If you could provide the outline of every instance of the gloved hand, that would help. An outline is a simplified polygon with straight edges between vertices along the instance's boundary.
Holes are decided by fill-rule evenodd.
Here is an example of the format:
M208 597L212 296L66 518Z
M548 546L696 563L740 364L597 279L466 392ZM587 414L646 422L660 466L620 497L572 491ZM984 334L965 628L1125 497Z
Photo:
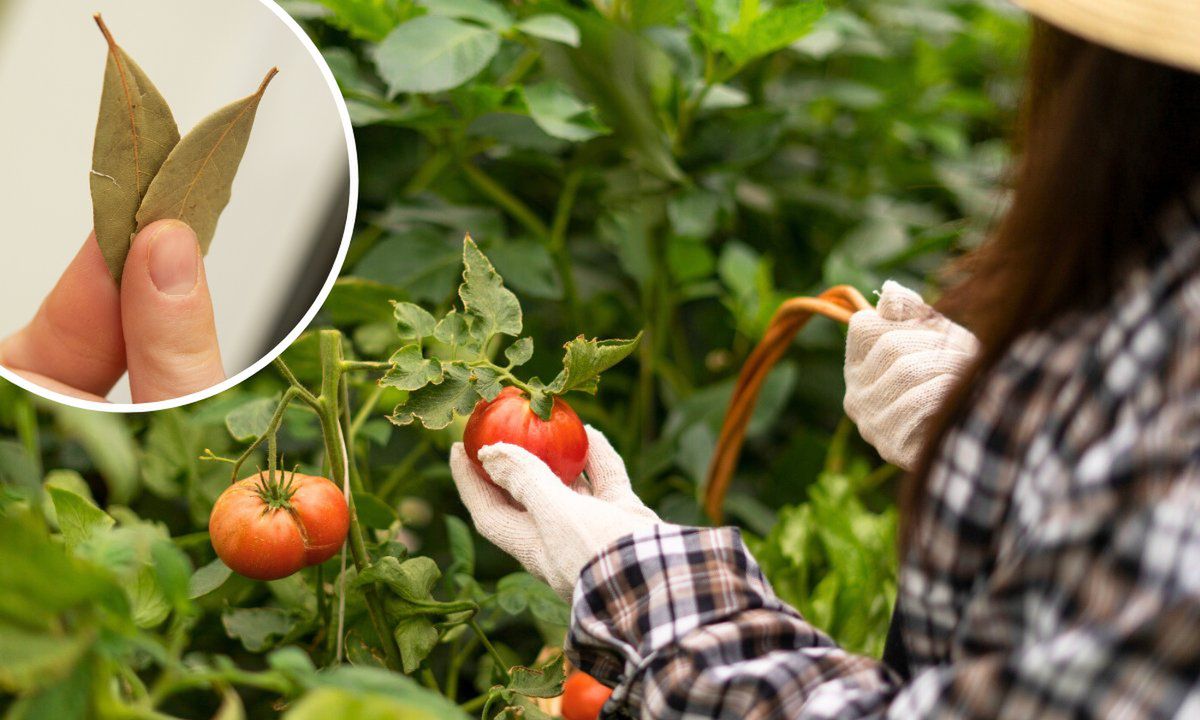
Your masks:
M589 447L585 470L587 481L581 476L571 487L565 486L541 460L519 446L500 442L480 449L478 458L490 477L512 497L487 481L470 461L461 442L452 446L450 462L452 475L478 533L518 560L527 571L548 583L568 603L583 566L608 545L623 536L661 522L657 515L643 504L633 492L623 462L602 433L587 426Z
M918 294L893 281L886 281L875 309L856 312L850 320L844 371L846 386L844 409L856 424L863 438L873 445L884 459L908 471L916 464L929 428L929 420L978 353L979 343L969 331L946 318L924 302Z

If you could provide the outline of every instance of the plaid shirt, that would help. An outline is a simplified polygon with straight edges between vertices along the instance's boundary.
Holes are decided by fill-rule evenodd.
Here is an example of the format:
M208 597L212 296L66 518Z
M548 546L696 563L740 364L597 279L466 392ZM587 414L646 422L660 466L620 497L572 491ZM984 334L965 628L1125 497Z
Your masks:
M734 528L703 529L661 525L618 540L585 567L576 588L567 653L581 668L616 688L605 710L645 718L1091 718L1200 717L1200 201L1171 211L1160 229L1162 252L1129 280L1105 312L1077 314L1018 340L980 388L968 416L947 435L930 478L927 503L902 567L897 622L909 660L911 679L905 680L879 661L847 652L776 597Z

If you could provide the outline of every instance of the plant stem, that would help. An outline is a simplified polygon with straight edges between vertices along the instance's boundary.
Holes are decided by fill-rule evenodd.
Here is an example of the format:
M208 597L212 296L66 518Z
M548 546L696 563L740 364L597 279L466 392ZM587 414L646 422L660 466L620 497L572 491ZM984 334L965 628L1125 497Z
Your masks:
M459 706L463 712L472 713L481 709L488 700L492 693L488 692L485 692L468 701L463 703Z
M503 659L487 637L478 623L476 619L472 618L468 623L471 628L490 655L495 663L506 685L508 684L511 678L505 663Z
M419 443L403 457L398 465L390 472L388 478L378 487L378 496L386 502L390 502L390 496L397 486L412 470L420 459L432 446L431 442L427 435L423 435Z
M577 168L567 175L557 203L547 246L558 270L563 286L563 292L567 305L571 326L577 328L581 327L580 304L573 274L570 256L567 250L566 237L574 204L583 176L582 170Z
M465 159L460 162L460 167L465 177L480 191L501 207L538 239L544 241L549 235L549 230L545 224L528 205L509 192L470 160Z
M299 396L299 391L293 386L285 390L264 432L253 441L234 462L231 474L231 482L237 482L241 468L248 458L261 446L264 441L269 439L273 448L275 435L281 425L284 413L292 400ZM268 458L269 466L273 465L273 460Z
M318 337L322 374L320 395L316 398L325 446L326 457L331 469L331 476L337 478L344 477L348 470L346 462L349 452L345 445L339 422L339 391L343 373L342 336L338 330L321 330ZM365 586L364 598L372 625L383 646L388 668L399 671L402 667L401 657L394 635L389 631L378 592L374 586ZM371 561L366 549L361 526L358 520L352 492L347 498L350 519L349 538L351 552L356 568L361 572Z
M343 361L340 363L342 371L363 370L387 370L391 368L391 364L385 361Z

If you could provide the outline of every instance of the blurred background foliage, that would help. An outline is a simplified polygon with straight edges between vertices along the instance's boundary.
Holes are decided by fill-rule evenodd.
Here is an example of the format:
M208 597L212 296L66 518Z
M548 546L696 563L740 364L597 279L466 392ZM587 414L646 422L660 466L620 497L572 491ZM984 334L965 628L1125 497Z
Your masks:
M646 330L637 354L606 374L597 397L571 397L580 417L605 431L626 459L638 493L668 521L704 525L699 506L703 478L734 378L779 301L847 282L868 293L890 277L935 297L938 267L979 240L1004 206L1003 179L1026 33L1024 17L1002 0L600 0L591 3L551 0L289 0L281 3L318 43L348 100L362 177L357 229L341 277L316 321L345 331L350 356L383 360L399 345L388 299L409 300L443 310L453 301L463 233L471 232L525 305L527 330L539 345L529 373L554 376L558 345L575 336L629 337ZM831 322L815 321L767 381L727 505L728 520L747 529L753 550L782 595L853 650L880 652L895 586L895 474L860 440L841 412L843 336ZM164 524L197 568L213 558L203 533L212 501L227 481L227 465L199 460L206 450L232 456L257 434L285 385L271 370L234 389L184 409L121 417L52 406L7 385L0 390L0 476L13 488L57 480L86 485L102 506L120 506ZM450 482L444 457L461 424L439 433L391 426L384 416L400 397L364 377L351 388L356 466L379 504L376 526L402 521L401 541L449 566L451 544L442 515L465 516ZM321 470L321 440L314 416L290 409L280 446L290 463ZM485 584L517 569L512 561L476 538L476 575ZM306 333L284 356L303 381L317 378L315 337ZM541 641L513 623L496 625L499 646L526 658ZM224 634L237 635L215 610L199 645L230 653ZM226 602L250 604L263 598L243 593Z

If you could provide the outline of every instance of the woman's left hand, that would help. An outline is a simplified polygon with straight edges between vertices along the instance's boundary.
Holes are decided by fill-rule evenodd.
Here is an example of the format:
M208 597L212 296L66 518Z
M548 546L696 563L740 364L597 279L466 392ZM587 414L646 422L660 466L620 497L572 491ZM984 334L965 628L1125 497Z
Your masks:
M480 474L467 455L461 442L451 449L450 464L454 481L479 533L519 561L527 571L548 583L562 597L569 602L582 568L605 547L621 537L662 521L634 495L624 463L602 433L588 426L589 451L585 468L586 480L581 476L568 488L541 460L519 446L500 442L480 449L478 456L493 484Z

